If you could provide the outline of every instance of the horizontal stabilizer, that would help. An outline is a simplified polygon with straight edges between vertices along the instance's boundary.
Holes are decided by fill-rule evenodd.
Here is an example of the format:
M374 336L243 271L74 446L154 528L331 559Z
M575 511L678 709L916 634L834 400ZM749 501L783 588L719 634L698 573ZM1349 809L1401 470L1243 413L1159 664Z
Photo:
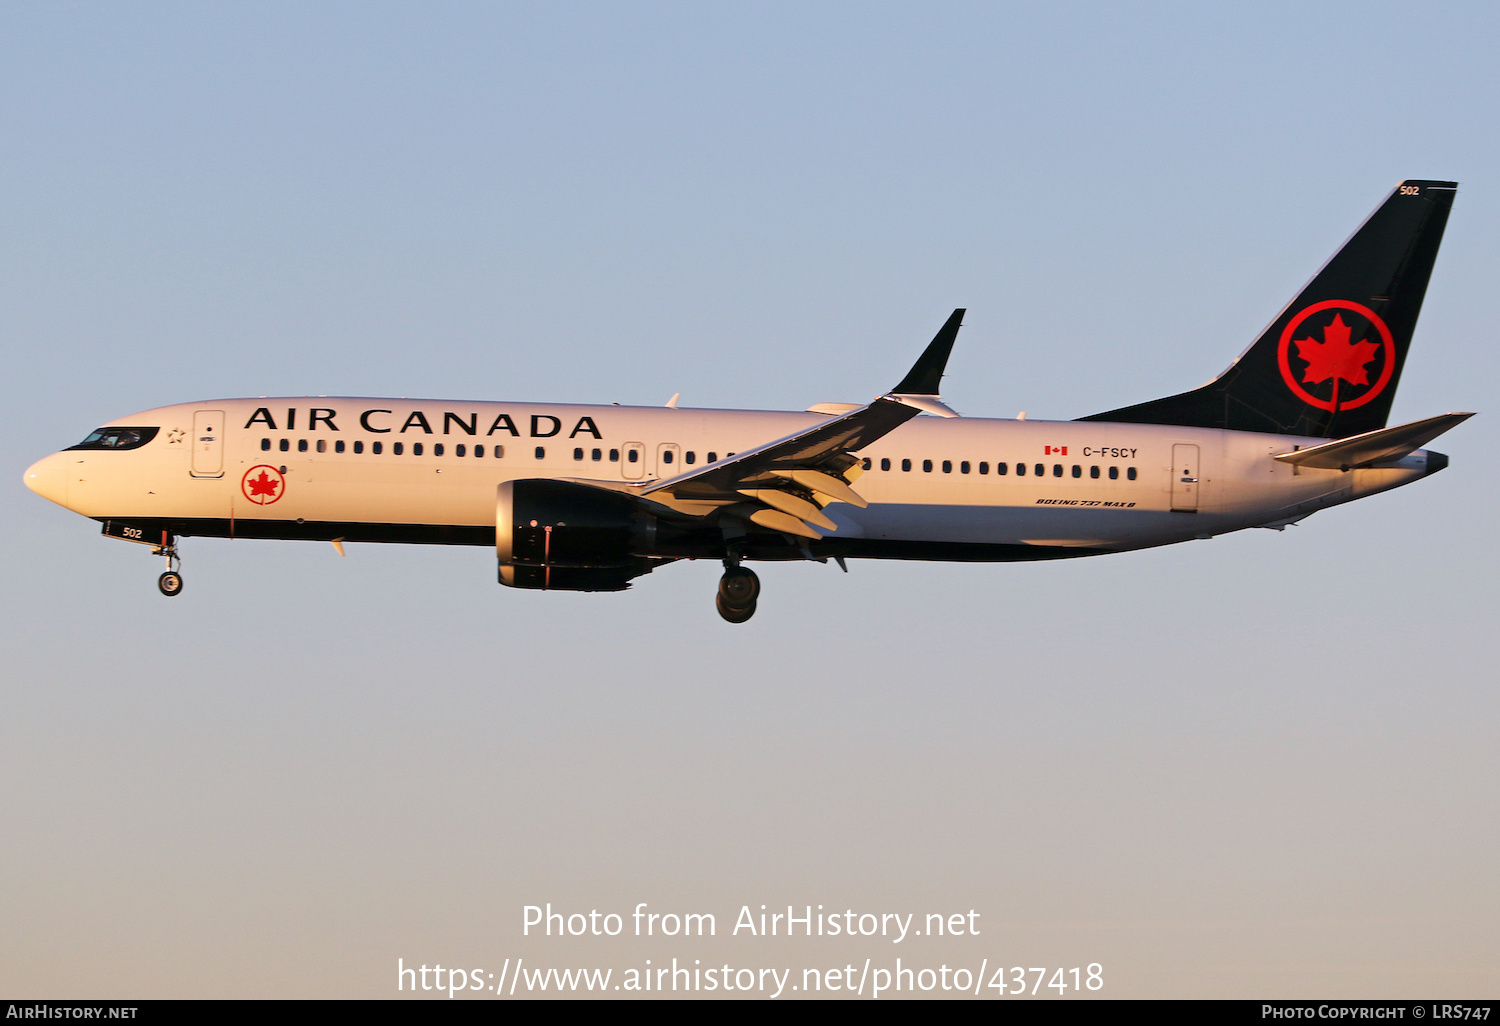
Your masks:
M1441 415L1393 427L1375 430L1316 446L1274 455L1278 461L1310 468L1347 470L1379 463L1399 460L1475 414L1468 411Z

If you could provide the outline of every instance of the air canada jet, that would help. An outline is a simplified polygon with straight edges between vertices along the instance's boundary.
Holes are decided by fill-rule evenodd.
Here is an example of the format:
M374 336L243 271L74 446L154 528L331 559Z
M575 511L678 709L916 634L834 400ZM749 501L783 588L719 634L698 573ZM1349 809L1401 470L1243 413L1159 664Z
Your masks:
M745 622L755 611L761 585L747 561L885 559L997 562L1099 555L1205 538L1254 526L1280 530L1322 509L1413 482L1448 466L1448 456L1421 447L1473 414L1447 413L1389 428L1385 426L1456 189L1451 181L1403 181L1230 367L1209 384L1179 394L1066 422L962 417L942 402L939 386L965 312L956 309L895 388L865 404L822 403L802 412L748 411L639 407L357 398L227 399L166 406L118 419L30 467L23 478L32 491L102 524L103 535L149 546L167 564L157 583L164 596L182 593L178 541L190 537L320 540L333 543L380 542L494 546L500 584L524 590L618 591L666 564L689 558L723 561L716 608L727 622Z

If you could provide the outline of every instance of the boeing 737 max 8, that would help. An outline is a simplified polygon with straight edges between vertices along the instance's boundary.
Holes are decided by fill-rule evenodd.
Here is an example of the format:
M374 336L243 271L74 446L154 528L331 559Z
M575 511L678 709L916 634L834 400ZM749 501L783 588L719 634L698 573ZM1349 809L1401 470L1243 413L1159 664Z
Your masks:
M1457 186L1447 181L1403 181L1221 377L1193 391L1068 422L960 418L939 399L939 384L965 311L956 309L906 376L888 393L864 405L824 404L799 413L667 408L345 398L216 400L163 407L121 418L28 468L24 481L34 492L103 524L105 536L146 544L168 562L158 586L166 596L181 593L177 541L188 536L296 539L348 542L398 542L495 546L500 583L517 588L618 592L664 564L683 559L723 560L716 607L726 620L743 623L755 610L760 585L747 560L872 558L1003 562L1095 555L1197 539L1251 527L1281 528L1324 508L1410 483L1447 466L1447 456L1420 448L1472 414L1452 412L1387 429L1386 422Z

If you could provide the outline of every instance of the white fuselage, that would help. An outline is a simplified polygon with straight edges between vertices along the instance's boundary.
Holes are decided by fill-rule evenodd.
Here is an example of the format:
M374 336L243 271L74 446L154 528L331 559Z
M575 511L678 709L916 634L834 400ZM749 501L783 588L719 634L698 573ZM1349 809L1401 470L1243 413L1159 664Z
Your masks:
M497 484L526 477L621 482L667 478L827 419L814 413L348 398L211 400L148 410L113 423L160 429L149 443L131 450L64 449L27 470L27 484L51 500L92 518L171 526L176 534L487 544L494 536ZM1426 450L1379 468L1344 471L1294 468L1271 457L1324 439L1169 426L919 416L858 453L867 468L857 483L868 508L836 502L825 510L838 529L824 534L850 556L958 559L1022 559L1142 548L1296 520L1314 511L1411 482L1429 472Z

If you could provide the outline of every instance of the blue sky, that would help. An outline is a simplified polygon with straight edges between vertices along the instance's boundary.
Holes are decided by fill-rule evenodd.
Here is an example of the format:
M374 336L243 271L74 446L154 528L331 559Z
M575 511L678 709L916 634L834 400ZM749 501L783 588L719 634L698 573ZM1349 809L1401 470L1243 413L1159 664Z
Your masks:
M1495 9L1481 4L1059 5L67 5L11 4L0 15L0 341L10 470L0 596L5 652L0 861L0 991L47 995L388 997L396 958L491 964L515 954L608 965L673 953L646 945L532 949L518 931L522 904L706 906L822 901L872 908L979 907L998 938L945 947L943 956L1106 964L1112 996L1493 994L1497 978L1495 613L1492 291L1500 213ZM1481 411L1437 445L1454 460L1442 476L1315 517L1283 534L1257 531L1151 552L1043 565L771 566L758 617L735 630L712 612L713 566L670 566L617 597L501 590L487 552L389 547L188 541L181 599L155 594L156 561L23 489L24 466L113 418L161 404L221 396L347 394L657 404L787 409L867 398L891 387L952 307L969 308L944 394L964 414L1066 419L1181 390L1217 375L1399 179L1452 178L1462 183L1392 419ZM832 952L786 947L755 956L799 965Z

